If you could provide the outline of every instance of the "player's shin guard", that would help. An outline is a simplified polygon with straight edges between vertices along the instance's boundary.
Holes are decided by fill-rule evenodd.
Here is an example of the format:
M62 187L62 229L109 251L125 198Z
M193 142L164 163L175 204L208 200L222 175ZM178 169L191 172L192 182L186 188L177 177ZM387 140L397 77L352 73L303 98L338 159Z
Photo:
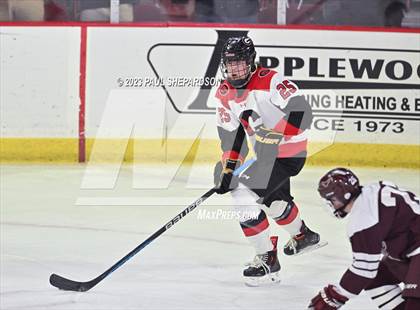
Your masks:
M270 240L269 231L269 223L267 218L265 212L261 210L257 217L249 219L240 223L242 229L248 241L252 244L255 249L257 254L262 254L272 249L272 244Z
M288 203L284 201L274 201L270 206L269 210L270 216L274 219L277 224L281 226L292 236L294 236L300 233L300 229L302 225L302 221L300 217L298 208L297 208L296 204L292 203Z
M269 224L265 213L255 201L258 199L257 195L240 183L237 189L231 192L234 203L234 210L238 213L241 226L245 236L255 249L257 254L260 254L265 252L271 250L272 246L269 236Z

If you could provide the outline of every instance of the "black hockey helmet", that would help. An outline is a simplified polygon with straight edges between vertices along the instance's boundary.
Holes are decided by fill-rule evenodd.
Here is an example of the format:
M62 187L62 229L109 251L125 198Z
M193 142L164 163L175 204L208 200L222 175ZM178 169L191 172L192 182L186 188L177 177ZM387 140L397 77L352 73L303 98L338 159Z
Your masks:
M344 209L350 201L358 196L361 192L361 187L359 183L359 180L353 172L345 168L336 168L329 171L319 180L318 191L321 197L327 200L329 206L334 215L339 218L344 218L347 214Z
M221 61L221 69L223 76L230 84L236 88L239 88L247 84L251 77L252 73L256 70L256 66L255 62L256 54L255 48L251 38L245 36L240 37L232 37L228 39L224 45L222 50ZM247 67L247 71L244 78L238 79L232 79L228 77L228 71L227 66L228 62L233 61L242 61L242 60L246 62Z

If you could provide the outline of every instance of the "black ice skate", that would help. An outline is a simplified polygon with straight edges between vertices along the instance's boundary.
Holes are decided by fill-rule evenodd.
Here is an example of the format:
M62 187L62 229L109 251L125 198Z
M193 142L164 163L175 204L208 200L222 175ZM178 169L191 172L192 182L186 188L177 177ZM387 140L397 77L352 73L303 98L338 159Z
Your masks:
M273 245L273 250L267 252L263 254L255 256L254 261L246 265L248 267L243 271L243 275L245 280L245 284L249 286L257 286L275 283L280 281L279 272L281 268L277 255L277 243L279 237L275 236L270 238Z
M320 242L320 238L319 234L312 231L307 227L302 220L302 225L300 229L300 233L291 238L288 242L284 247L284 253L287 255L293 255L302 254L327 245L327 242Z

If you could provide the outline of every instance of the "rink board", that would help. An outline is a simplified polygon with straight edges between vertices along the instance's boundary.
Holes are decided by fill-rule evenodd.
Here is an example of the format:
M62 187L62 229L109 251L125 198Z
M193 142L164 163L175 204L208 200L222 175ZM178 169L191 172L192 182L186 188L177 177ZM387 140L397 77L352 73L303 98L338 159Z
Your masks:
M133 142L128 143L131 133L129 126L143 128L140 137L145 140L140 157L142 161L156 161L156 151L167 161L183 159L196 139L202 140L195 162L206 162L218 160L220 154L215 123L215 94L217 86L205 89L203 81L217 81L222 77L217 67L220 55L217 43L233 35L248 35L254 39L260 63L275 70L300 85L314 112L314 121L312 126L309 164L331 164L420 167L420 68L418 30L350 29L290 29L279 27L240 27L232 28L208 26L198 27L159 25L155 27L136 25L111 27L95 24L90 25L14 27L4 25L0 26L1 54L1 161L76 162L82 153L90 157L94 140L106 141L98 160L113 160L114 142L120 138L117 154L126 151L124 161L133 161ZM120 108L125 105L136 105L134 110ZM124 143L129 147L121 151Z
M311 143L309 147L308 165L332 165L355 166L390 167L420 168L420 146L416 145L381 144L336 143L327 147L320 143ZM100 141L102 148L94 161L115 163L121 160L120 154L115 152L115 145L124 144L123 161L127 163L135 162L140 163L180 162L192 164L214 163L220 160L220 142L216 140L201 140L198 147L193 146L186 151L184 146L193 145L194 140L176 139L169 142L170 147L164 148L166 152L157 153L156 150L161 150L162 140L142 141L144 148L137 156L133 156L135 147L133 140L123 141ZM25 162L76 163L78 159L78 139L45 139L47 138L23 139L0 139L1 162ZM93 148L94 140L88 139L87 144L88 161Z

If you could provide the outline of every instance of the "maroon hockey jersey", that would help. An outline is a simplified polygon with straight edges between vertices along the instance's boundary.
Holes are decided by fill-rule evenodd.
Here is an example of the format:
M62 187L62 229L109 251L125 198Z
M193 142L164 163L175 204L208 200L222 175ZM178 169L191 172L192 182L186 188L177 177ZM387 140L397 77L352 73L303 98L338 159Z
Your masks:
M349 298L358 294L376 277L379 264L383 255L387 255L392 259L404 261L415 255L420 255L420 213L419 198L412 193L398 188L392 183L383 181L363 187L361 193L354 202L353 206L348 216L348 233L353 253L353 263L343 276L338 287L341 294Z

